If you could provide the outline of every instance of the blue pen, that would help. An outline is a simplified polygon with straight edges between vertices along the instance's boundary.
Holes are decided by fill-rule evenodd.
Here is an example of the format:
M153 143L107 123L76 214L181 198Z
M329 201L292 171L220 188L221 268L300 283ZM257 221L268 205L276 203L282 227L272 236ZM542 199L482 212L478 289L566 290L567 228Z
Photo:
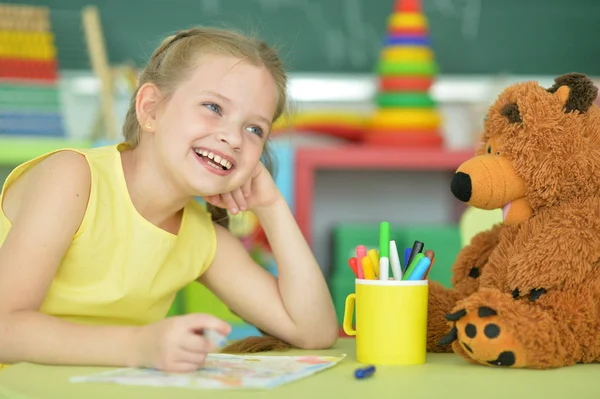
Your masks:
M362 379L367 378L373 375L375 371L375 366L372 365L364 368L360 368L355 370L355 378L358 379Z
M421 280L424 276L428 269L431 262L429 258L425 257L418 262L413 271L408 277L406 280Z

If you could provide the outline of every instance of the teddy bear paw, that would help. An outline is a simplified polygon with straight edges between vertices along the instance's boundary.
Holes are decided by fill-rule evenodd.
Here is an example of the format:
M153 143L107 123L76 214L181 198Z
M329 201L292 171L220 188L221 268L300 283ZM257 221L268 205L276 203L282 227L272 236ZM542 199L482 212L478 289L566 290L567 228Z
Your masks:
M468 356L474 361L485 365L509 367L522 367L524 360L524 349L514 338L514 334L493 308L486 306L480 306L474 311L468 311L464 308L446 315L447 320L454 322L454 326L448 334L439 341L440 346L452 343L459 346L462 351L455 352Z

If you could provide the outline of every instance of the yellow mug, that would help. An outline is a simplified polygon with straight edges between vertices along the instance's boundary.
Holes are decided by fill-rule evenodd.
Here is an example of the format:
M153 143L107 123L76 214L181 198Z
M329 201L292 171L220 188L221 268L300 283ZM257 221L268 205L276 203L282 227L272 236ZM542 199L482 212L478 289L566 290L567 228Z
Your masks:
M385 365L408 365L425 363L426 353L428 298L428 280L405 281L407 280L387 280L355 279L355 292L346 297L343 325L344 332L350 336L356 336L356 355L358 363ZM356 308L356 329L352 327L354 308Z

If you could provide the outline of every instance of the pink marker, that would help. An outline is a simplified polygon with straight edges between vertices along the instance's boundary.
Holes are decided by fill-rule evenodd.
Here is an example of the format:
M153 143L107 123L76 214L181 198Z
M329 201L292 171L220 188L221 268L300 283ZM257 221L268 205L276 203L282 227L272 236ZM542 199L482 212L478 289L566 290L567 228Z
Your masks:
M356 257L357 261L358 277L360 279L364 279L364 272L362 266L362 259L367 256L367 250L365 246L363 245L358 245L356 248Z

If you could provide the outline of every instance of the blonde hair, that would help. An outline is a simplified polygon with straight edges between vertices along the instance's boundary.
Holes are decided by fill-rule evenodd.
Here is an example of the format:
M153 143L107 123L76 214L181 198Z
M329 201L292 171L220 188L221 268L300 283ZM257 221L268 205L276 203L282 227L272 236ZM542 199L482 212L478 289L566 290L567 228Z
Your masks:
M161 91L164 101L168 99L179 85L193 69L199 56L209 53L236 57L257 66L264 66L270 73L276 83L278 98L273 123L284 113L287 102L287 77L284 70L283 65L276 52L263 41L232 30L204 27L197 27L181 31L165 39L152 55L147 65L140 75L137 88L132 96L123 127L123 133L126 143L133 149L140 143L141 128L136 115L136 98L139 88L146 83L152 83ZM214 221L228 228L227 211L208 204L208 208ZM263 151L263 161L268 170L272 173L274 167L267 143Z

